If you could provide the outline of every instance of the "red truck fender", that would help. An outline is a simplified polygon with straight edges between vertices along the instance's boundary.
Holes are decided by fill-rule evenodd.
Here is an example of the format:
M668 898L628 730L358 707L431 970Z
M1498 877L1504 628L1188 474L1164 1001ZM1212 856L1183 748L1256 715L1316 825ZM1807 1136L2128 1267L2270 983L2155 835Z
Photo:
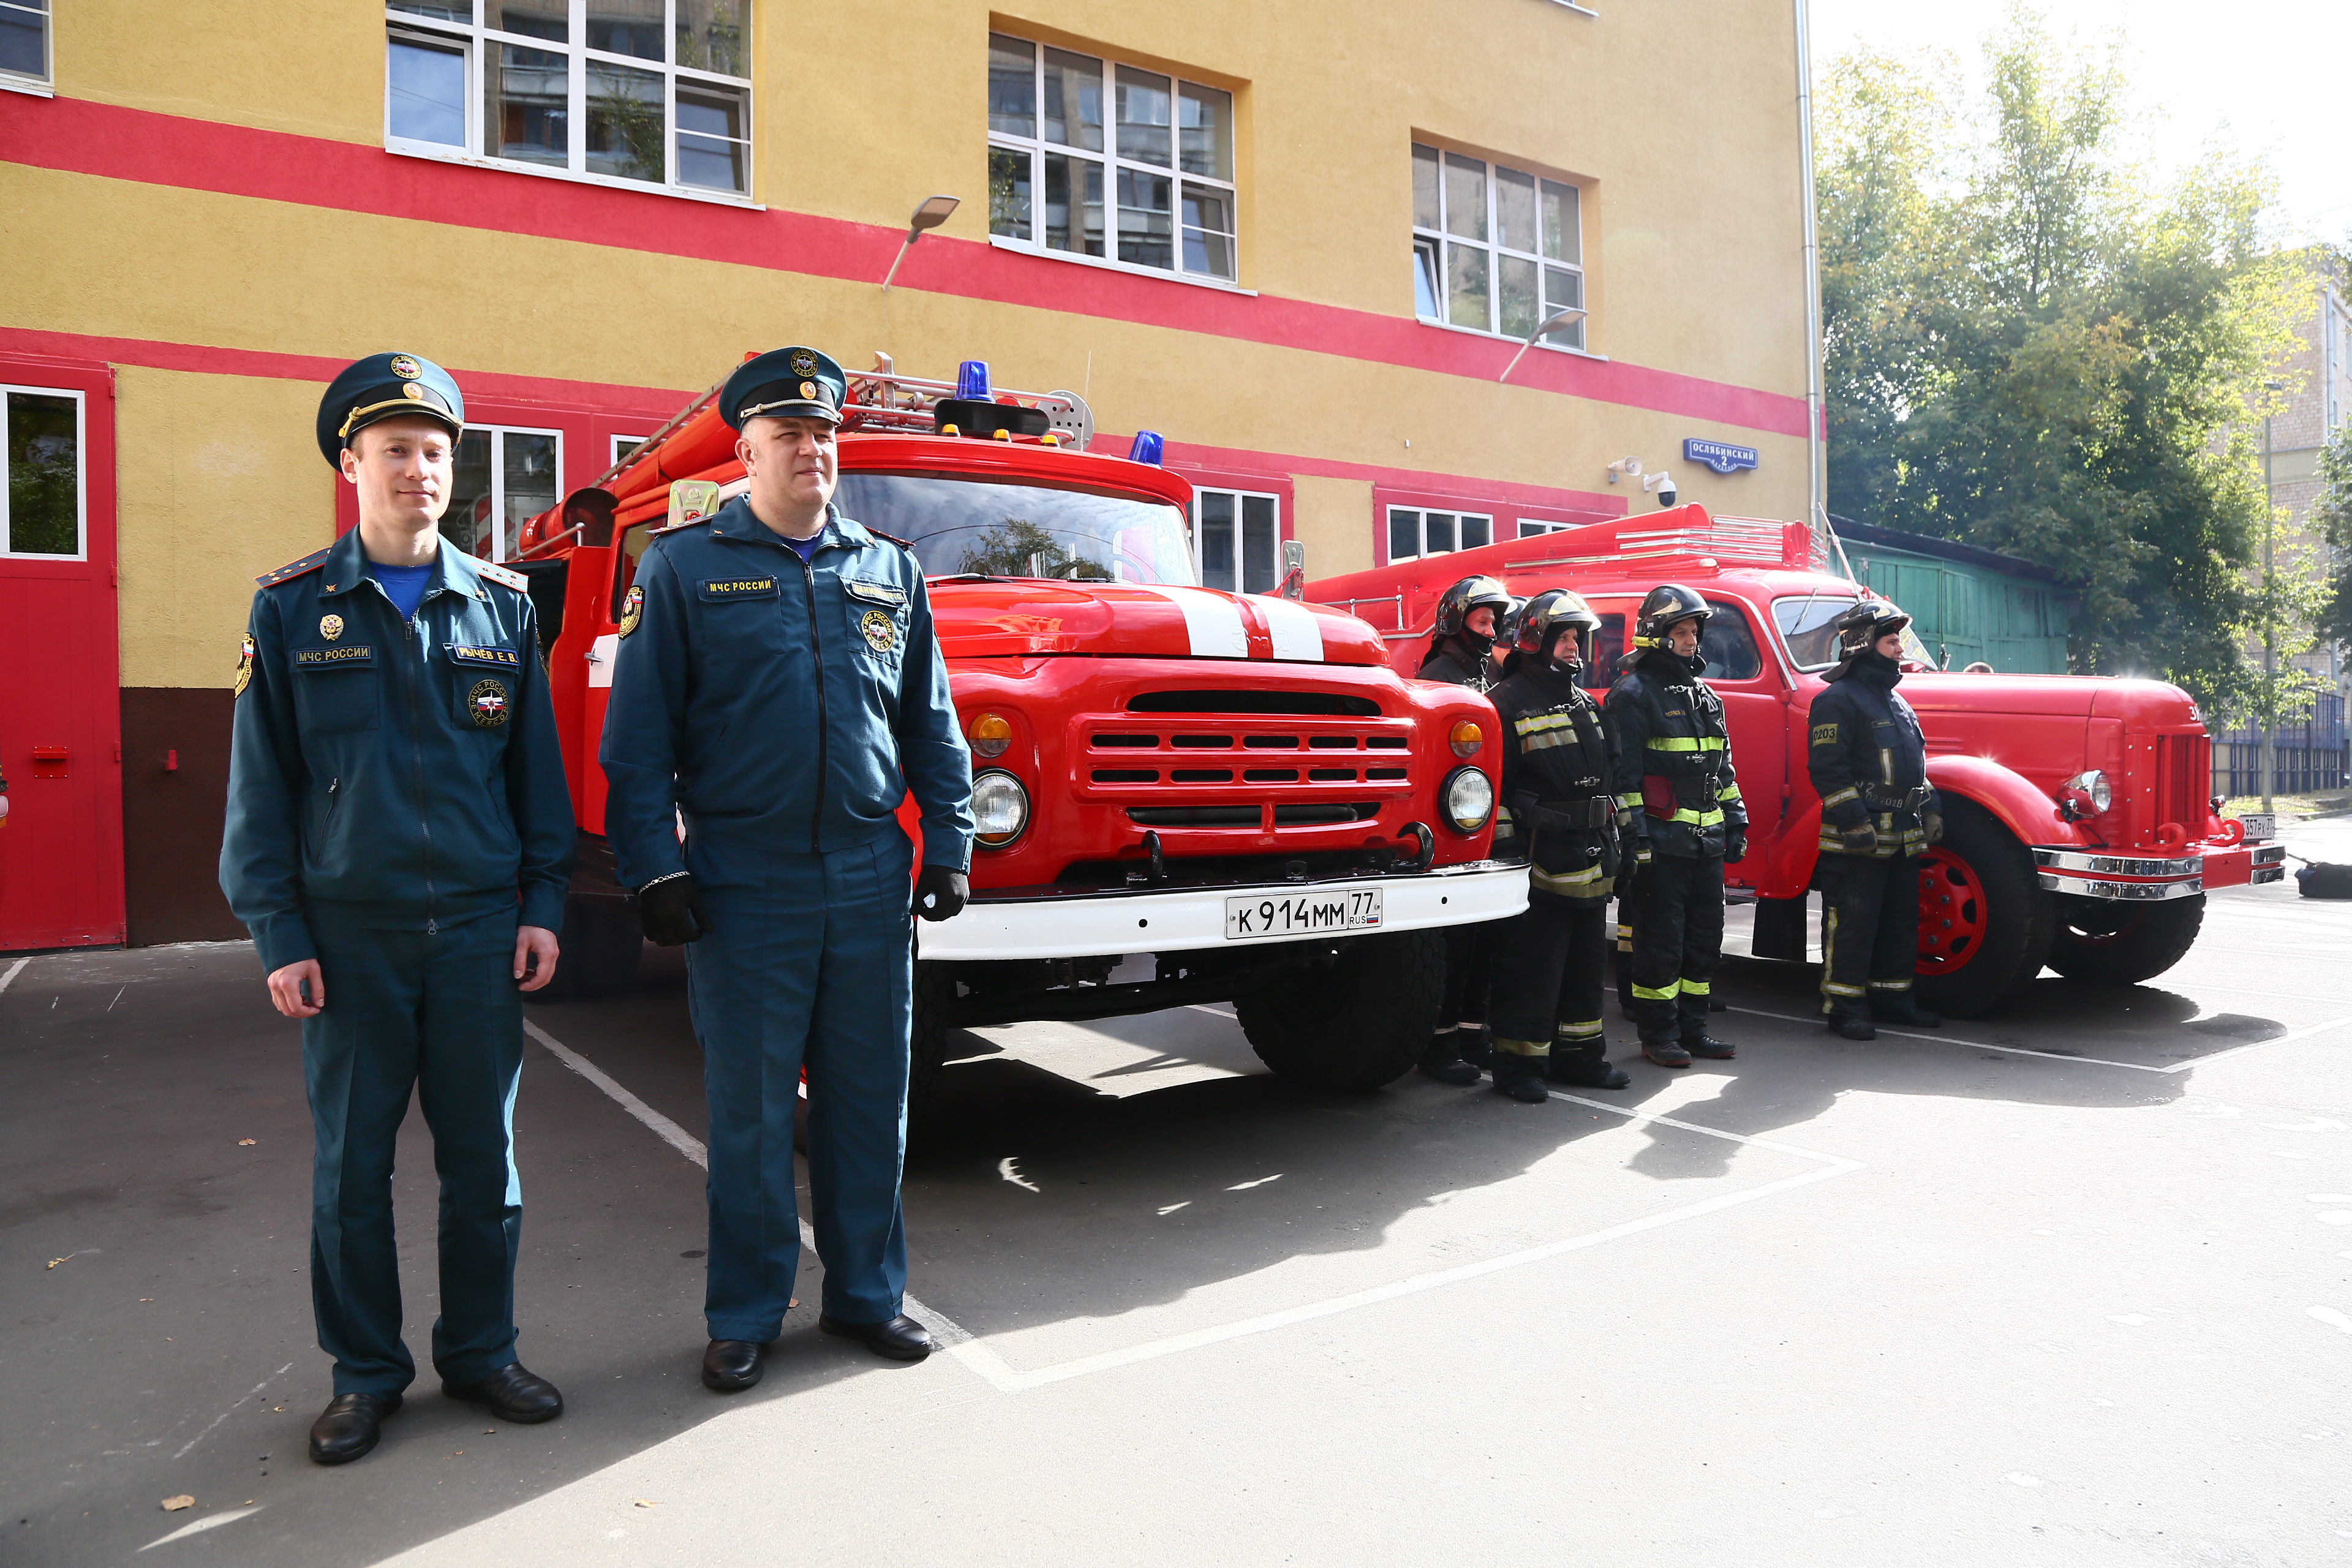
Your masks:
M1930 755L1927 762L1927 778L1941 795L1967 798L1988 811L2024 846L2093 845L2093 841L2060 816L2056 803L2022 775L1999 763L1975 755Z

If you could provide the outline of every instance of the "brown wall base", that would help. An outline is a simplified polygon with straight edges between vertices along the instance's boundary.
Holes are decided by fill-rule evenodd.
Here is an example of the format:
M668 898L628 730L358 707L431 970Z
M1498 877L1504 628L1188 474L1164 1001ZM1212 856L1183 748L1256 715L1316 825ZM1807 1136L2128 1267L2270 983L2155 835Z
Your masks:
M140 946L177 942L238 939L247 934L230 912L216 880L228 774L233 695L221 689L124 688L121 691L126 910L129 945ZM176 750L176 771L166 765Z

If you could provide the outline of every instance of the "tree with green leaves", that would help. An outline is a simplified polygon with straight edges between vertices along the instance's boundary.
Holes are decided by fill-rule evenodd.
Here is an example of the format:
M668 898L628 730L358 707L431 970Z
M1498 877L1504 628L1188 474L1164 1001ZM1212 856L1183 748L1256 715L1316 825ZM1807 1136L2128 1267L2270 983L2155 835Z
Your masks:
M2069 660L2079 672L2153 675L2180 682L2205 701L2243 711L2257 694L2246 648L2291 598L2252 581L2264 514L2255 434L2265 372L2290 349L2300 267L2264 247L2257 222L2271 191L2263 169L2214 155L2162 188L2152 187L2128 153L2124 77L2115 56L2089 60L2054 42L2032 13L2021 7L1988 43L1982 90L1965 89L1948 59L1914 64L1864 52L1837 61L1828 75L1818 167L1832 511L2004 551L2052 567L2078 596Z
M978 543L967 548L958 569L961 573L1004 577L1043 577L1108 581L1110 574L1100 563L1070 550L1052 533L1024 519L1008 519L1001 525L983 531Z

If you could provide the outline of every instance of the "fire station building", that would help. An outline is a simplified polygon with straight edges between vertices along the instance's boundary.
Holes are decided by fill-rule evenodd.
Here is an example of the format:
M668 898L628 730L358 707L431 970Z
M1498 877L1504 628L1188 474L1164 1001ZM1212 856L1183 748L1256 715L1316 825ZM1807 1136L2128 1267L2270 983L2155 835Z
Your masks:
M1195 554L1205 584L1265 591L1292 538L1318 577L1691 500L1727 514L1804 515L1806 354L1798 58L1787 0L1200 1L1153 6L1094 0L391 0L384 5L205 6L108 0L0 0L0 766L11 811L0 831L0 951L238 936L215 886L234 668L255 575L326 544L356 516L310 434L322 384L350 359L393 348L430 356L458 376L471 416L446 531L460 547L502 554L518 522L587 482L751 351L806 341L859 371L879 353L920 376L986 359L1000 387L1079 392L1108 451L1150 428L1196 488ZM909 214L939 195L960 205L909 247Z

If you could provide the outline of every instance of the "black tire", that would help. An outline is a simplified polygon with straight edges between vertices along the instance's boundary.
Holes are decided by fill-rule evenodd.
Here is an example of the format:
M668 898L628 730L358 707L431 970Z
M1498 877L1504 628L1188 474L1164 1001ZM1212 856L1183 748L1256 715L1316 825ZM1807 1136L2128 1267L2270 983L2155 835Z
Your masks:
M910 1137L931 1127L938 1085L952 1036L957 1032L953 1007L959 993L950 964L916 959L912 994L908 1113Z
M2055 930L2048 962L2051 968L2071 980L2131 984L2148 980L2170 969L2186 955L2199 933L2206 900L2202 894L2154 903L2126 903L2067 895L2054 895Z
M1442 930L1382 933L1352 939L1327 963L1314 963L1234 998L1236 1016L1255 1051L1276 1076L1299 1086L1326 1090L1366 1092L1394 1081L1412 1068L1433 1036L1444 990L1446 943Z
M2041 888L2031 850L1986 809L1964 798L1945 797L1945 835L1922 868L1921 958L1916 979L1916 997L1929 1009L1951 1017L1973 1017L1993 1011L2038 976L2049 958L2055 924L2053 896Z
M556 974L547 986L528 995L530 999L558 1002L625 994L634 990L645 938L633 903L624 896L574 893L567 894Z

